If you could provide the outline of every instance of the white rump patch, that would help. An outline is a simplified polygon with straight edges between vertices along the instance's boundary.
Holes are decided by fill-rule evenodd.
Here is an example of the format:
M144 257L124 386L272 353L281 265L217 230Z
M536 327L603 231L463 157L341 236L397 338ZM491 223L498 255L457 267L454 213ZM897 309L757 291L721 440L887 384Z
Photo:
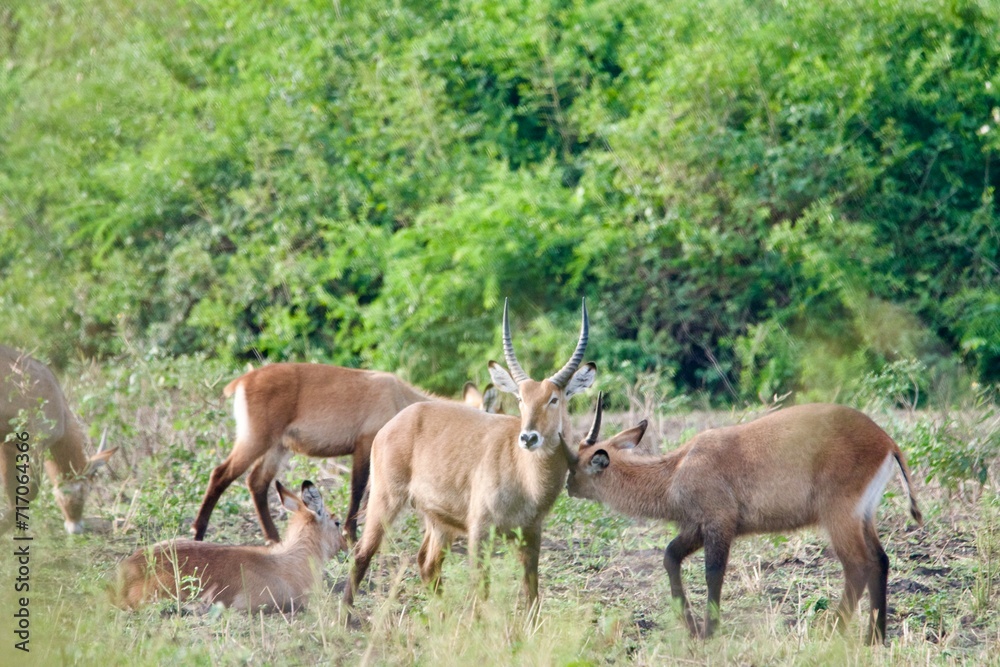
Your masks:
M234 397L233 413L236 421L236 442L245 442L249 436L250 425L246 398L243 384L242 383L237 386Z
M896 466L894 458L890 452L865 489L856 508L856 514L866 520L871 520L880 501L885 487L891 477Z

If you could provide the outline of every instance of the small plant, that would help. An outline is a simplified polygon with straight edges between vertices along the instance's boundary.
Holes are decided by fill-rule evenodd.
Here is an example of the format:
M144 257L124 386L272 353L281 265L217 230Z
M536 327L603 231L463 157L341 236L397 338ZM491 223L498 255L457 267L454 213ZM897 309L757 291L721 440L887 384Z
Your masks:
M975 541L978 564L972 589L974 609L978 617L982 617L993 609L992 601L997 591L997 580L1000 576L1000 514L1000 498L994 494L984 494L981 500L981 520L975 529Z
M935 480L953 491L968 481L976 481L981 488L987 485L991 466L1000 453L1000 416L995 405L988 401L984 391L977 395L974 405L969 408L945 412L939 416L928 415L920 417L902 436L902 441L915 466L924 467L928 472L926 480Z
M918 359L899 359L883 366L878 370L868 374L860 381L854 397L854 403L872 409L888 407L902 407L911 412L920 404L922 387L926 395L927 367Z

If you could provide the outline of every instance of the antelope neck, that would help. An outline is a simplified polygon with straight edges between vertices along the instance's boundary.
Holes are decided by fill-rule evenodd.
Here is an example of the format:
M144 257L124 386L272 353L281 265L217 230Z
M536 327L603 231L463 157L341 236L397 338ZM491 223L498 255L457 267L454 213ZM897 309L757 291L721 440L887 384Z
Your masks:
M618 453L617 457L603 474L612 473L614 480L604 479L602 499L620 511L633 516L651 518L669 518L670 514L669 490L682 456L675 453L660 457L648 457Z

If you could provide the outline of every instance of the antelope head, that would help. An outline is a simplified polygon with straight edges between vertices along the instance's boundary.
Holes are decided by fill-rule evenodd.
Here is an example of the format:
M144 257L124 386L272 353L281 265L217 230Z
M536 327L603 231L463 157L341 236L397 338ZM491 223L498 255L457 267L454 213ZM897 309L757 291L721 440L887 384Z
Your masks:
M105 465L110 457L117 451L118 447L105 450L107 429L103 433L95 456L88 458L84 469L69 477L63 477L53 491L57 502L64 515L64 527L68 534L81 534L84 530L84 522L82 517L85 500L92 481L98 470Z
M594 420L587 436L581 441L578 451L571 464L566 486L569 496L601 501L601 476L611 463L612 453L635 448L641 440L647 428L648 422L644 419L636 426L620 433L604 441L599 441L603 406L603 393L599 393Z
M493 361L489 361L489 371L494 384L499 390L516 395L521 416L521 427L517 444L526 451L555 452L560 446L565 448L565 434L570 425L566 404L568 399L591 385L596 376L596 366L592 361L581 366L589 335L589 324L585 300L582 309L582 324L577 346L569 361L555 374L541 381L532 380L519 364L513 347L509 325L507 301L505 300L503 315L503 348L508 370Z
M293 544L302 536L309 534L319 547L321 561L325 562L341 551L348 551L347 544L341 532L341 524L328 511L323 502L320 492L310 480L303 481L300 495L296 495L276 480L275 485L280 498L285 509L292 513L287 536L283 544Z

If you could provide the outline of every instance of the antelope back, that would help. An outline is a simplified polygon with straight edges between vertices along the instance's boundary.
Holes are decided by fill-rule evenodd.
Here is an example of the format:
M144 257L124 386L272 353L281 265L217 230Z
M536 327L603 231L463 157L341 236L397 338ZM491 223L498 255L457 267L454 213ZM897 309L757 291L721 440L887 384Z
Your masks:
M32 442L39 442L52 438L60 438L65 434L69 410L63 392L54 375L48 367L37 360L10 347L0 345L0 433L6 434L10 432L12 419L16 424L19 417L24 417L23 429L29 432Z
M745 532L785 530L815 523L823 516L872 517L886 483L897 465L909 479L901 451L891 437L863 413L841 405L811 404L782 409L745 424L709 429L665 456L643 456L629 452L639 441L645 424L600 442L582 442L567 485L570 495L599 500L629 514L693 522L726 517ZM911 511L916 519L920 515L911 492Z
M410 478L444 479L455 477L455 484L466 484L459 481L465 474L483 463L484 452L491 452L489 466L503 465L508 457L492 454L507 449L516 449L515 442L519 429L519 420L516 416L492 414L457 403L436 401L417 404L404 409L379 432L372 448L372 476L378 475L391 484L405 485Z
M242 402L247 423L246 432L256 440L275 443L284 434L287 427L294 423L297 428L298 452L313 456L331 456L349 453L340 449L353 444L358 434L369 433L373 435L401 409L413 403L431 399L388 373L346 368L322 364L282 363L267 365L242 375L225 388L226 395L237 394L234 409L238 411ZM237 414L238 425L243 420Z

